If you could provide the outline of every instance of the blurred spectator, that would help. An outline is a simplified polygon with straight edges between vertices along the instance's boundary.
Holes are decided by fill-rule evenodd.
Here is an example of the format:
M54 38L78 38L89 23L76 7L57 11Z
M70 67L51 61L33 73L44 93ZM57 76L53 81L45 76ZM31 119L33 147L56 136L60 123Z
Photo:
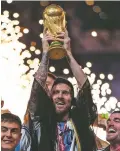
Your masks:
M109 146L103 149L100 150L103 151L120 151L120 111L114 111L110 116L108 120L107 121L107 125L106 132L107 134L106 139L110 144Z
M1 115L1 151L15 151L15 148L19 142L21 137L21 121L19 117L13 114L9 113L5 113Z

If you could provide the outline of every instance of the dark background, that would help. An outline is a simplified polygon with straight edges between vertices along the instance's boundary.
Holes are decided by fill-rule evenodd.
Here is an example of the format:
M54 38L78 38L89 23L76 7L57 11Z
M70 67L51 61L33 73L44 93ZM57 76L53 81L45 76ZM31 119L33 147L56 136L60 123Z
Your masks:
M68 32L71 39L72 52L77 61L84 67L87 61L94 63L91 69L98 77L100 73L104 73L106 75L110 73L114 75L114 79L111 81L107 81L111 84L112 95L116 97L120 102L120 43L120 2L116 1L111 1L107 2L101 1L102 2L97 1L91 6L87 5L84 1L74 1L69 2L63 1L54 2L56 1L51 1L47 3L50 4L55 3L61 6L66 12L66 16ZM43 26L39 24L39 20L42 19L42 14L46 6L42 6L39 1L13 1L10 5L6 2L2 1L1 4L1 12L7 9L10 13L10 17L12 20L12 14L16 12L20 14L19 20L21 28L28 28L30 33L25 35L19 40L26 44L29 49L31 42L36 42L36 48L42 49L41 43L41 39L39 35L43 30ZM55 74L64 76L62 70L65 68L69 68L68 64L66 64L66 59L65 59L55 61L50 59L50 65L56 67ZM101 9L101 14L93 11L93 6L99 6ZM98 33L98 37L92 37L90 32L94 30ZM38 57L41 58L41 55L37 56L33 55L32 58ZM71 71L68 76L72 76Z

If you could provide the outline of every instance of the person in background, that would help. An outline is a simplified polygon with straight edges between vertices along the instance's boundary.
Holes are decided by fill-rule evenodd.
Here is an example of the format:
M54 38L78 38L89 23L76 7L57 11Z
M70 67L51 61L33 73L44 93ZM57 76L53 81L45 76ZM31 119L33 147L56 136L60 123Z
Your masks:
M106 135L106 139L110 144L109 146L98 151L120 151L120 111L115 111L112 113L111 114L108 120L107 121Z
M15 151L15 149L19 142L21 137L21 128L22 126L21 121L19 117L13 114L9 113L5 113L1 115L1 151Z

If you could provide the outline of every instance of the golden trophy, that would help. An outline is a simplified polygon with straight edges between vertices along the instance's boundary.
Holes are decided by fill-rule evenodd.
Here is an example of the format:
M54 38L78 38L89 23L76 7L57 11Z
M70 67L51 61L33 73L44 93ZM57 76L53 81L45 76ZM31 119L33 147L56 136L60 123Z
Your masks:
M47 6L45 9L43 13L44 29L48 31L47 32L51 34L56 38L57 34L57 33L64 32L65 30L66 25L65 14L64 10L59 6L54 4ZM50 58L55 60L63 58L66 54L66 52L63 46L63 43L59 41L55 40L51 42L49 48L49 56Z

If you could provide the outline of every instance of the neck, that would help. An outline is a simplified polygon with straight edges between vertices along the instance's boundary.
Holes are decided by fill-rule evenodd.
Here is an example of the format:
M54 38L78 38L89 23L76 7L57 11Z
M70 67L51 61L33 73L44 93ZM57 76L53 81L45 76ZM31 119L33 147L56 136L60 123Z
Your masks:
M69 118L69 112L61 114L57 114L57 121L61 122L62 121L67 121Z
M120 151L120 144L113 144L111 145L110 146L110 151Z

